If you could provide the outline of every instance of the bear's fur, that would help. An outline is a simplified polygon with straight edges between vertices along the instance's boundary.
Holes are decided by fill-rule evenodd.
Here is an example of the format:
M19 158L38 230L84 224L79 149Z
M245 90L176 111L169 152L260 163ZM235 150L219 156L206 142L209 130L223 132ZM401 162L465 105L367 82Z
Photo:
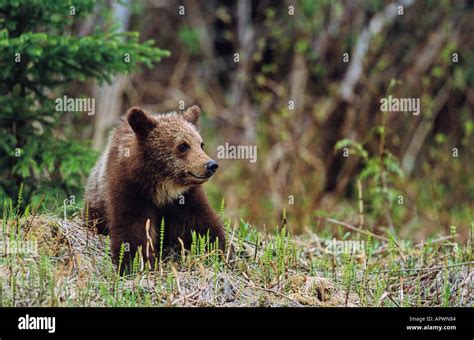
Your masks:
M201 186L215 171L217 164L202 149L202 139L196 127L200 112L199 107L193 106L183 113L150 114L139 108L131 108L112 133L106 148L96 164L88 180L85 193L85 217L89 225L95 225L100 233L110 233L112 255L117 264L122 244L125 250L122 269L126 270L138 250L152 268L154 261L153 250L158 253L160 244L159 237L159 229L163 217L165 225L164 247L179 247L181 239L186 249L190 247L192 229L202 235L209 233L212 242L217 238L220 248L224 250L225 240L222 225L219 218L209 205ZM150 227L147 233L146 226L148 218L150 222Z

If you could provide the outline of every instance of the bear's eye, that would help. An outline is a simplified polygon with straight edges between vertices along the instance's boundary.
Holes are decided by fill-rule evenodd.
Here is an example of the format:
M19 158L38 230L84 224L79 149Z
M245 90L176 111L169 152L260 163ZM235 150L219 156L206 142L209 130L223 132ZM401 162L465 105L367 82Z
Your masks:
M202 143L201 144L201 148L204 149L204 145L206 144Z
M187 143L183 143L178 146L178 150L183 153L187 151L190 147Z

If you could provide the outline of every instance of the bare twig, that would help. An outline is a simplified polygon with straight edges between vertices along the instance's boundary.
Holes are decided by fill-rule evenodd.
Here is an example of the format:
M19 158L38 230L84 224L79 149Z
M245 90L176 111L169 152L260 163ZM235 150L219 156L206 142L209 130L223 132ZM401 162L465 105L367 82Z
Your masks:
M326 218L326 221L337 225L343 226L353 231L367 235L372 237L375 238L388 242L388 240L387 238L373 233L369 231L358 228L351 225L345 222L340 221L330 218Z

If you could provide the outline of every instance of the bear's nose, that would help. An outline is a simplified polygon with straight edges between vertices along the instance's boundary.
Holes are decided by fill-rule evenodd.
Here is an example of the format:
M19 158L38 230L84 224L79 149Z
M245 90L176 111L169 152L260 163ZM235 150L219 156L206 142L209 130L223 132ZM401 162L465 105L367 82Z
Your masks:
M218 168L218 165L216 161L215 160L211 160L207 162L206 161L205 166L206 172L210 175L214 174Z

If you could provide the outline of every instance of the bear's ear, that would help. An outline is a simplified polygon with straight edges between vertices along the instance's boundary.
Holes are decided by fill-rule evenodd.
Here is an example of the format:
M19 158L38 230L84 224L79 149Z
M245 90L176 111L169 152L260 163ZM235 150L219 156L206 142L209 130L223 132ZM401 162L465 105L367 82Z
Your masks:
M190 107L183 113L183 117L189 122L195 125L197 125L197 124L201 111L199 107L200 106L194 105Z
M150 131L156 127L156 122L146 113L142 109L138 107L133 107L128 110L127 116L127 120L130 125L135 133L140 137L147 137Z

